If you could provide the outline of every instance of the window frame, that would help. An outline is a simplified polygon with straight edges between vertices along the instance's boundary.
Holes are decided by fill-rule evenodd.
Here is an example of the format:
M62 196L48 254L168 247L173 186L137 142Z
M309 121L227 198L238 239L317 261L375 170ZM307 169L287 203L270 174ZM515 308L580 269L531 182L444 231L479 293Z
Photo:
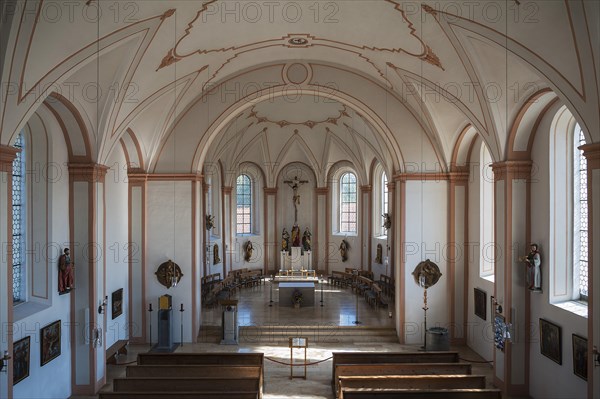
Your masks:
M11 173L12 173L11 197L12 215L12 267L13 305L19 305L27 302L28 298L27 271L27 258L25 253L25 249L27 242L26 222L27 218L27 205L26 164L27 160L26 143L26 137L22 131L17 137L13 146L20 150L13 161ZM18 229L16 228L15 218L19 218ZM18 244L14 239L18 236ZM19 184L14 182L19 179ZM19 200L16 200L16 196L19 196Z
M246 173L240 173L236 178L236 236L244 236L253 234L254 224L254 194L255 190L254 186L254 182L251 176ZM241 214L244 219L244 215L248 215L249 222L242 222L241 226L248 226L248 229L242 228L243 231L240 232L240 226L239 219L240 215L239 208L240 210L239 200L241 195L247 198L249 202L245 202L241 203L247 207L248 211ZM249 187L249 193L240 194L240 184L239 179L244 177L248 180L248 184L242 184Z
M338 205L338 220L339 218L338 230L340 234L345 234L356 235L358 231L358 180L356 174L351 171L343 171L341 174L338 186L339 186ZM354 204L354 211L350 211L344 210L344 204ZM354 201L344 201L344 195L350 195L354 194ZM344 186L354 187L353 191L344 192ZM344 182L344 179L348 176L352 176L355 181ZM350 225L354 224L354 230L350 230L349 224ZM354 215L354 220L352 223L350 215ZM346 222L344 215L349 215ZM346 224L347 230L344 229L344 224Z

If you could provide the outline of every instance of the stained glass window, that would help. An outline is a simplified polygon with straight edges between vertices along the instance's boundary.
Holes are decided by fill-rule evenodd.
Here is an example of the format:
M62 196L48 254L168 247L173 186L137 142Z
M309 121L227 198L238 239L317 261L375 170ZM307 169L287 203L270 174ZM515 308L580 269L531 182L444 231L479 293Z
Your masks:
M577 148L580 146L586 144L585 137L579 125L577 124L574 131L574 143L575 147L574 166L574 236L574 252L573 256L574 262L574 276L578 277L579 300L587 301L588 295L588 212L587 161L582 151Z
M20 149L13 162L12 169L12 248L13 286L13 302L17 303L25 300L23 291L24 285L24 275L25 267L23 254L25 237L24 230L25 203L24 199L25 173L25 150L23 134L19 134L15 142L14 146Z

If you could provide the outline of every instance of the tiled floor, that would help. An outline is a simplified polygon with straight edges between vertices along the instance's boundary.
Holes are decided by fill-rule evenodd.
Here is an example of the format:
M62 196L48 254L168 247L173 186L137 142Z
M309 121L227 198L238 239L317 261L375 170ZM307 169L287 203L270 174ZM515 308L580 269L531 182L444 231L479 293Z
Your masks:
M419 351L419 346L402 345L392 342L379 342L374 339L359 338L355 341L351 336L341 336L332 343L325 340L310 340L306 358L311 365L307 367L307 379L290 379L290 368L287 364L290 359L290 350L282 339L264 342L242 342L238 345L221 345L213 343L185 344L176 351L193 352L263 352L265 356L265 372L264 395L265 399L286 398L334 398L331 388L331 352L336 351ZM382 328L394 326L395 320L389 317L389 311L393 311L392 307L375 309L368 306L363 298L358 298L349 290L323 285L324 306L320 306L320 286L316 291L315 306L296 309L292 307L280 306L277 287L268 283L262 286L243 289L234 296L239 299L238 310L239 325L244 326L289 326L288 335L302 335L302 328L318 325L339 326L354 326L354 321L358 319L363 327L368 326ZM466 361L482 362L473 364L473 374L485 375L490 388L493 368L467 347L454 347ZM203 324L209 326L221 325L221 308L203 310ZM102 390L111 390L111 379L124 376L125 366L108 366L107 375L109 382ZM128 356L119 358L120 362L135 362L136 353L148 351L149 346L142 345L138 346L130 345ZM303 356L302 350L296 349L294 353L295 360ZM295 367L294 375L303 374L303 367ZM274 302L270 303L271 296Z

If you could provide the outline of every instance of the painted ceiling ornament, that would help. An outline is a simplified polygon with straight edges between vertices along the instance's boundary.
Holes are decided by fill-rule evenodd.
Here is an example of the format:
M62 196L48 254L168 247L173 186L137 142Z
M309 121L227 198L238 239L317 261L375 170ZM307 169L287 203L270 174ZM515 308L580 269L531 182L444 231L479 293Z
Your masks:
M176 263L169 259L168 261L161 264L155 273L159 282L168 289L177 286L183 276L181 269Z
M209 46L207 31L212 25L208 19L215 14L213 9L218 6L217 0L212 0L204 3L195 16L187 25L184 33L162 59L157 71L192 55L204 55L212 53L228 53L232 55L219 65L215 65L214 72L204 86L214 80L222 68L242 53L284 44L293 47L323 46L353 53L371 65L387 83L391 85L386 76L372 60L368 52L383 52L395 54L402 54L420 59L443 70L442 63L431 47L422 39L400 3L395 0L387 0L378 3L376 7L365 8L366 11L378 13L379 17L388 18L399 14L403 22L396 24L396 29L400 29L402 33L398 32L394 33L405 36L396 43L402 43L402 47L386 45L384 39L381 44L369 45L359 42L346 42L322 32L299 35L284 32L286 24L282 24L280 29L265 29L261 31L267 36L249 39L247 43L226 42L219 48L204 48ZM380 9L381 4L391 5L397 14L391 13L384 9ZM436 10L429 6L423 4L423 10L436 16ZM219 31L211 33L219 36Z
M271 119L266 116L260 115L256 105L252 107L246 119L251 118L256 119L256 124L267 123L272 123L277 125L281 128L292 125L302 125L310 128L311 129L320 124L332 124L337 126L339 120L343 117L350 117L347 111L347 106L340 104L340 108L336 109L334 116L328 115L321 119L317 120L296 121L283 119L279 120Z
M434 285L438 282L442 275L441 271L437 265L428 259L424 260L417 265L412 273L416 284L423 288L427 289Z

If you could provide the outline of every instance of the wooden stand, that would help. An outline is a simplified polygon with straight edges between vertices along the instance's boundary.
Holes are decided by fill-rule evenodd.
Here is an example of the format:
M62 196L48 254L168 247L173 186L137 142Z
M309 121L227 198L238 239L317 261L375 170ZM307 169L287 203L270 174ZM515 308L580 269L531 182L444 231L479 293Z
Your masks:
M290 379L297 378L302 378L306 380L307 372L307 357L308 337L289 337L290 359ZM299 348L304 349L304 376L294 376L293 373L294 362L293 361L293 348Z

